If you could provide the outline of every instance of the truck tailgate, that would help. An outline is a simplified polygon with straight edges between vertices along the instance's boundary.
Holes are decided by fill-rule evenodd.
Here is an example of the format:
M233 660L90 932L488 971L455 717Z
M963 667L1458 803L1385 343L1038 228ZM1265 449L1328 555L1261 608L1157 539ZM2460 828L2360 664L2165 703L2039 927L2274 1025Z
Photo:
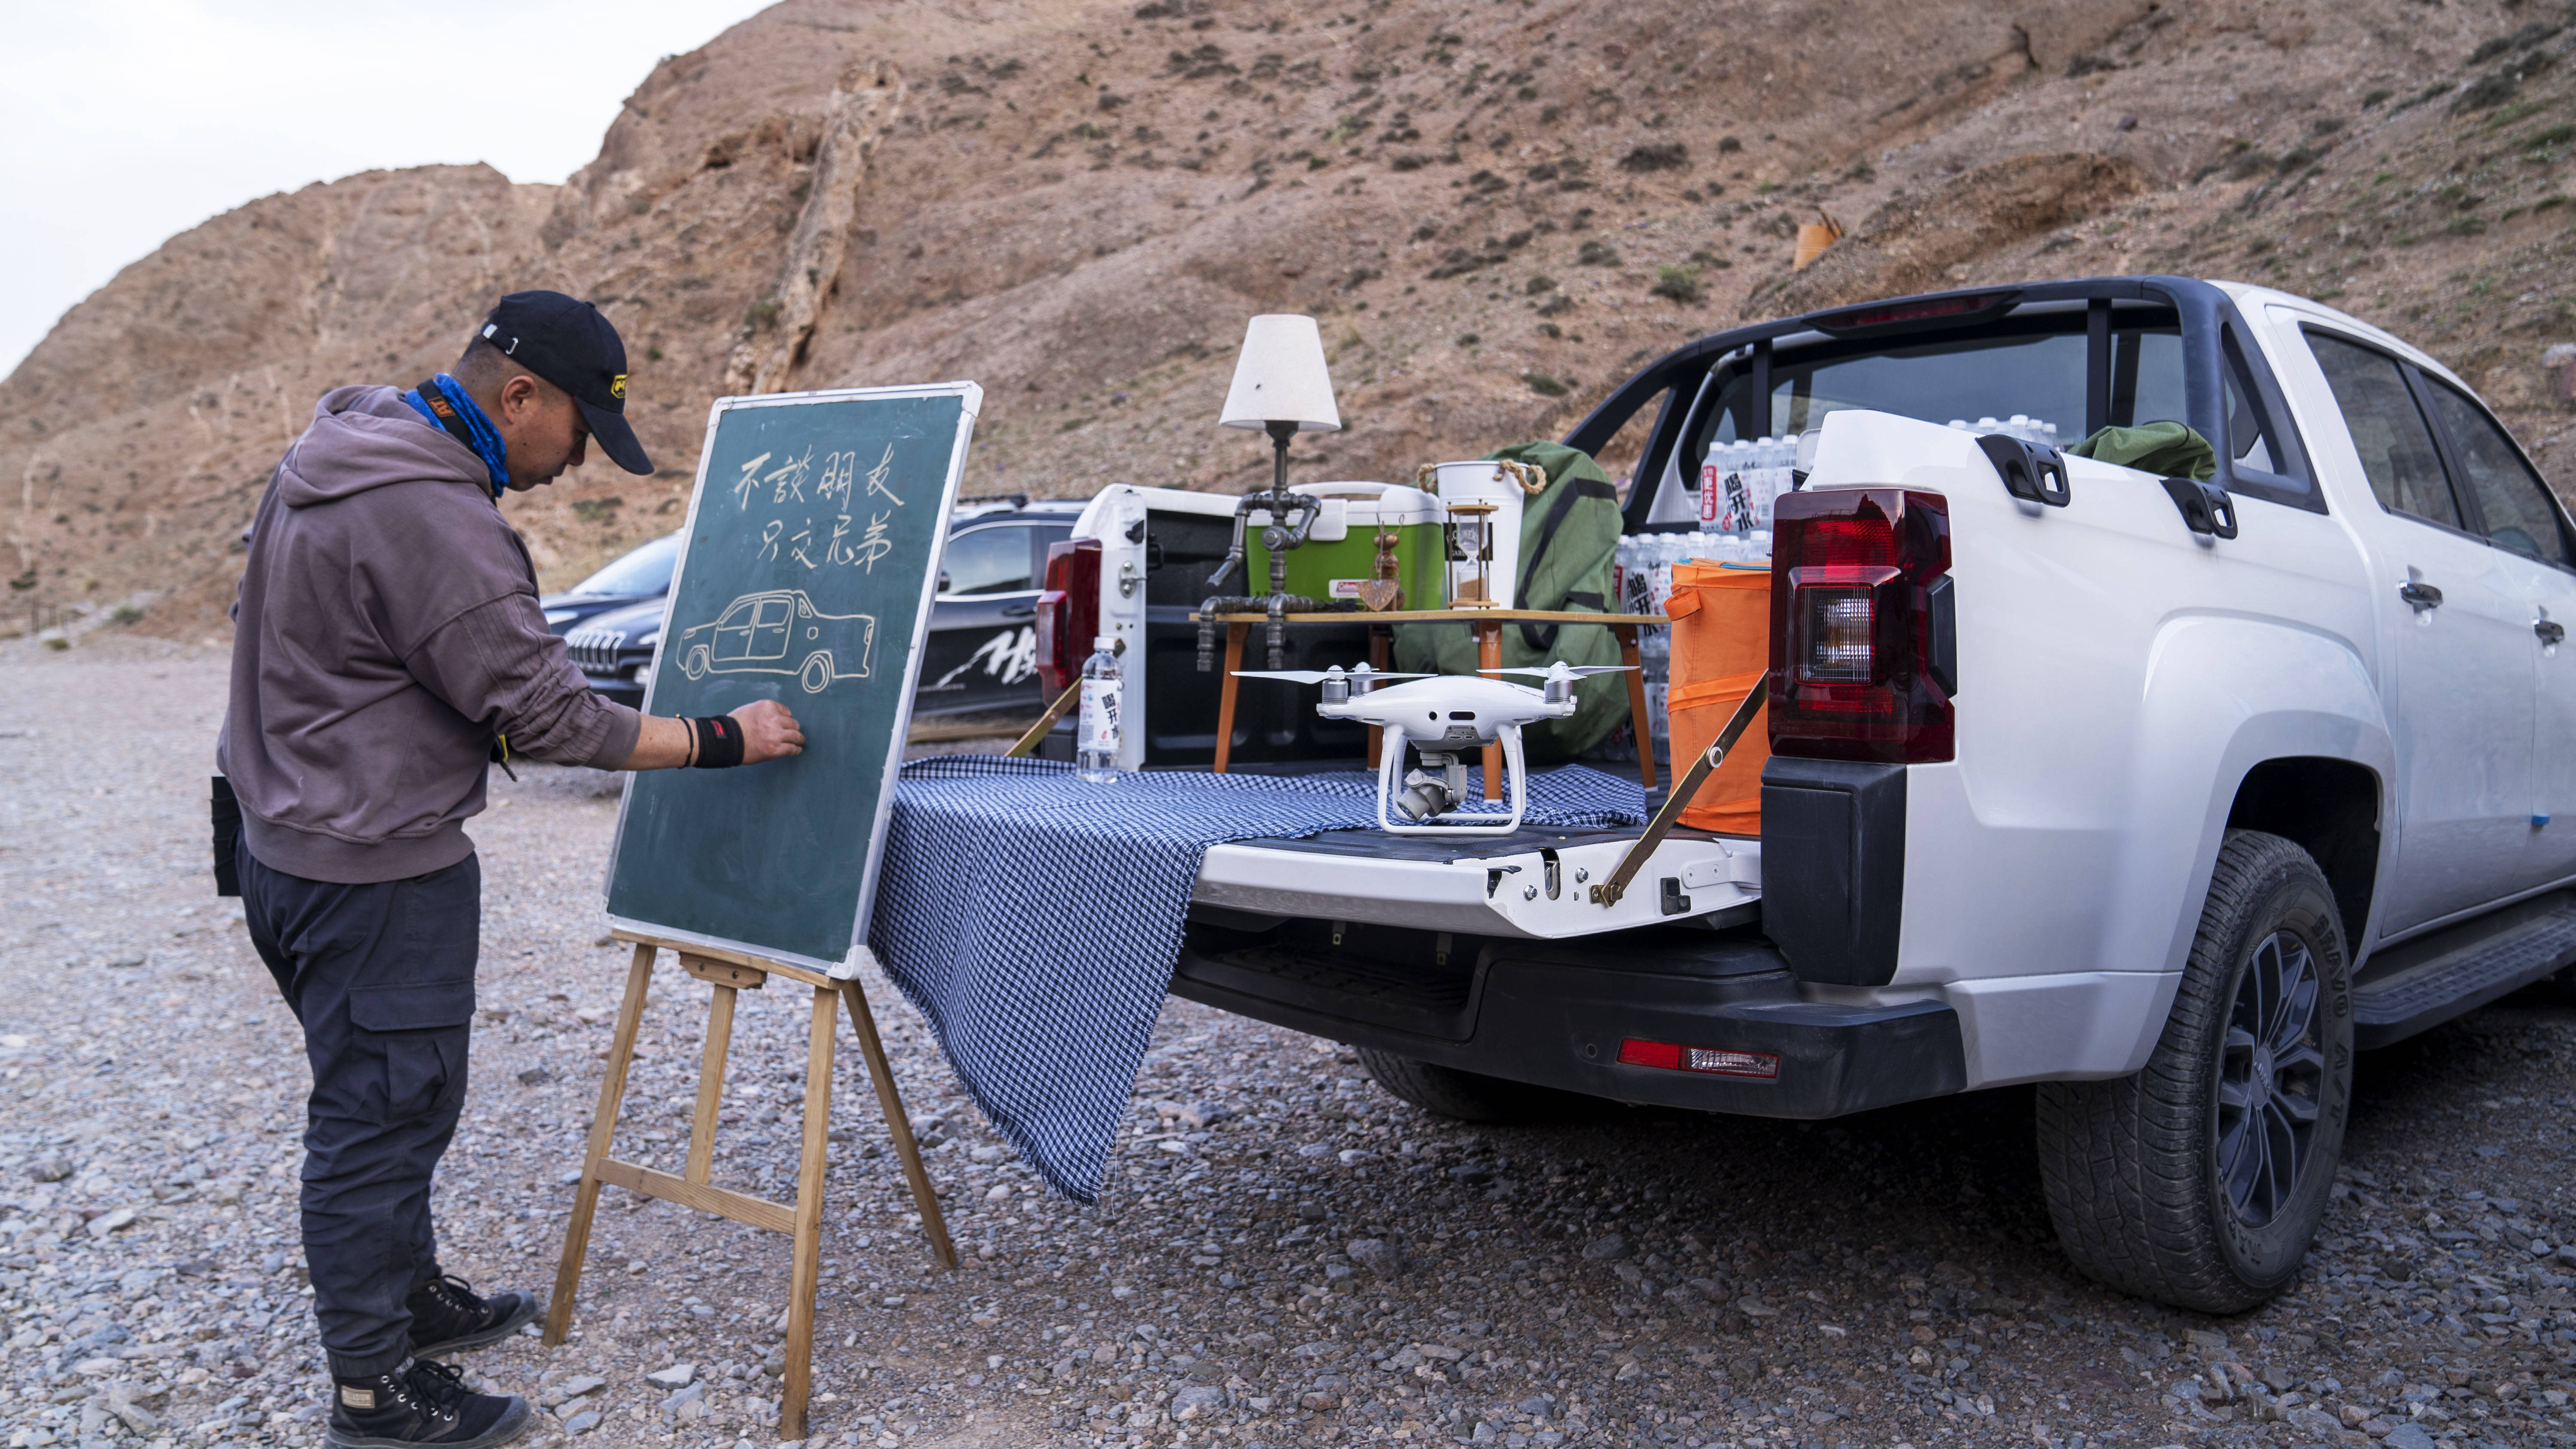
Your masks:
M1731 922L1760 898L1760 841L1683 831L1666 838L1620 902L1606 907L1591 902L1591 886L1607 878L1642 832L1641 827L1595 831L1525 831L1513 836L1454 842L1390 836L1374 830L1335 831L1304 839L1260 839L1212 846L1205 856L1192 896L1193 904L1264 915L1396 925L1416 929L1532 939L1564 939L1724 913Z

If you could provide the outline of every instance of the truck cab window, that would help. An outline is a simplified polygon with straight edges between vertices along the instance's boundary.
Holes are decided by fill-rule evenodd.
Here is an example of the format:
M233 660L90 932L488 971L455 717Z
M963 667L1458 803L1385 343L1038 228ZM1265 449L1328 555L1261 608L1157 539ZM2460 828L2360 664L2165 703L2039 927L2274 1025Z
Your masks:
M2306 333L2310 349L2327 380L2377 500L2385 510L2456 528L2463 524L2431 434L2396 361L2386 355L2311 328Z
M2482 409L2448 385L2426 377L2432 407L2481 519L2485 535L2494 545L2561 567L2572 566L2559 514L2540 479L2529 468L2507 435Z
M1687 462L1695 466L1712 446L1755 436L1795 436L1842 409L1870 409L1937 423L2020 416L2053 425L2063 445L2079 442L2085 432L2087 344L2082 313L2057 313L1971 336L1898 343L1827 343L1777 353L1771 364L1771 396L1751 398L1751 378L1739 361L1719 365L1717 395L1701 421ZM2112 336L2112 423L2119 425L2185 417L2182 346L2178 327L2168 324L2115 327Z
M2268 472L2278 471L2261 417L2249 401L2247 391L2241 384L2237 369L2230 367L2226 388L2232 456L2238 464Z

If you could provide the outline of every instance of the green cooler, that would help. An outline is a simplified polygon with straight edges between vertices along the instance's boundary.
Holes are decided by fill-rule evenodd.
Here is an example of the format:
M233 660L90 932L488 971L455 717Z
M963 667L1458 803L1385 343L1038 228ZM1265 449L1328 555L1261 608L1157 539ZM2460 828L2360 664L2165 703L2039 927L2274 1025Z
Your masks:
M1374 577L1378 534L1392 531L1397 537L1395 554L1402 609L1438 609L1446 606L1446 568L1442 526L1446 514L1437 496L1405 485L1346 481L1298 485L1292 491L1320 498L1323 507L1305 543L1286 554L1286 592L1319 599L1357 599L1359 585ZM1267 513L1255 512L1248 521L1247 566L1240 592L1260 596L1270 588L1270 557L1259 536L1270 520Z

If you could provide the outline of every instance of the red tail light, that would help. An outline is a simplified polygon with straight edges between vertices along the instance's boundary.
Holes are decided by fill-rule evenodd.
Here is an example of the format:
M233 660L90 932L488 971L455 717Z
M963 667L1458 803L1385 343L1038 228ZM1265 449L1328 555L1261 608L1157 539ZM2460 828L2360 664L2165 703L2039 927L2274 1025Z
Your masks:
M1050 544L1036 622L1036 668L1050 698L1070 687L1078 677L1098 632L1102 545L1098 539L1073 539Z
M1621 1064L1767 1080L1776 1079L1780 1071L1778 1054L1688 1046L1637 1039L1624 1039L1618 1057Z
M1775 505L1768 720L1774 755L1912 763L1950 760L1954 755L1955 634L1950 609L1950 548L1946 501L1938 494L1888 489L1828 490L1783 495Z

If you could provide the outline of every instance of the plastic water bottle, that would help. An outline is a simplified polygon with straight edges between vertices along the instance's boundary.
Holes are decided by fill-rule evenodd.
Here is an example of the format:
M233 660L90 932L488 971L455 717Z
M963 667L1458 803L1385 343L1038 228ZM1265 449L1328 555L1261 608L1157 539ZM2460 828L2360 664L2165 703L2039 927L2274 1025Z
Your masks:
M1113 783L1118 777L1117 763L1122 743L1122 680L1113 637L1100 635L1095 641L1095 651L1083 665L1077 737L1077 773L1083 781L1096 784Z
M1728 527L1730 491L1740 486L1736 476L1738 465L1735 455L1736 444L1713 443L1702 463L1700 479L1698 530L1703 533L1719 532Z
M1799 443L1798 435L1785 435L1775 439L1765 467L1762 486L1757 491L1757 506L1746 532L1769 531L1772 525L1776 500L1782 495L1795 491L1795 472Z

